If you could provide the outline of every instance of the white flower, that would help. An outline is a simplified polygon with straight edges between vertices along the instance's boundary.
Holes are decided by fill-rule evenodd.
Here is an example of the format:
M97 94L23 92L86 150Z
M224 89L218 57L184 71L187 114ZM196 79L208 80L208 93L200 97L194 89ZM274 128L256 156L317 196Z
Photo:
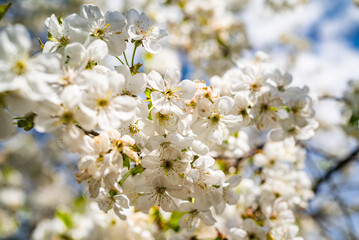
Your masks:
M168 132L174 132L177 130L178 126L179 117L175 114L171 112L166 112L166 110L161 110L154 108L151 112L151 114L154 124L156 131L161 135L165 134L167 129Z
M86 19L76 14L72 14L63 19L62 23L60 24L57 17L53 14L45 20L45 25L50 35L49 40L45 43L43 51L45 53L51 53L56 51L60 48L64 48L67 44L75 42L84 43L88 37L87 32L81 30L87 23Z
M267 85L267 76L265 73L265 69L259 66L246 66L241 69L234 69L226 73L224 78L232 78L232 92L236 93L237 92L246 91L249 95L251 98L256 96L259 93L263 86Z
M232 109L231 113L235 115L241 115L243 119L243 127L250 126L252 123L254 118L252 112L251 114L251 109L252 103L249 101L248 94L242 93L244 92L239 92L233 97L234 103L233 109Z
M176 68L168 69L164 78L162 78L160 74L152 70L148 75L148 85L154 90L151 94L151 100L154 107L160 110L165 110L168 112L172 112L178 115L182 114L186 107L184 100L188 100L192 98L195 92L195 85L192 81L188 80L184 80L180 82L180 71Z
M192 123L191 128L194 133L197 134L200 139L204 141L209 141L214 143L221 144L224 138L225 138L226 130L229 130L229 132L234 133L238 131L241 126L242 120L242 116L236 115L229 115L235 102L229 97L226 96L216 99L213 104L212 102L206 98L200 99L197 105L197 110L200 118L196 120Z
M230 233L231 237L232 240L249 240L253 239L264 240L266 239L266 231L255 223L252 219L245 219L241 226L241 228L234 228L230 229Z
M128 25L128 34L133 40L137 40L141 41L147 51L151 53L158 53L161 49L161 45L157 42L168 34L164 30L157 27L153 25L153 20L145 15L144 13L139 14L136 10L130 9L126 14Z
M189 166L189 158L186 154L182 153L177 149L173 147L167 147L165 152L158 153L158 151L155 151L152 153L143 157L142 160L142 166L146 168L145 174L150 178L157 176L163 175L164 176L169 177L169 181L173 182L177 182L180 178L180 174L184 173Z
M122 220L126 220L125 209L129 209L129 200L126 195L122 194L117 194L111 195L112 192L101 191L101 193L97 200L99 208L103 211L107 213L109 210L113 209L114 213Z
M22 25L6 26L0 33L0 76L0 92L11 91L16 91L21 95L31 100L37 101L40 100L45 99L53 92L49 85L51 82L55 82L58 78L58 74L60 67L59 55L41 54L33 58L29 57L31 44L28 32Z
M224 173L219 170L213 170L209 168L215 163L214 159L208 156L201 156L192 163L192 169L189 170L186 175L186 178L188 182L188 187L191 191L191 196L195 198L194 204L196 208L202 211L206 211L213 205L219 204L221 200L223 183L224 183Z
M95 115L88 115L88 112L84 112L78 108L81 98L81 93L77 85L71 85L64 89L60 96L60 102L56 102L44 101L40 103L36 110L35 127L37 131L42 132L50 132L52 133L57 130L64 125L74 125L79 124L83 128L87 130L91 130L96 124Z
M254 105L252 109L252 113L254 114L257 128L261 131L275 127L278 123L280 118L279 119L279 114L277 113L278 109L282 106L282 101L280 97L274 92L269 89L262 94L258 97L257 101Z
M108 46L109 54L116 56L120 56L126 48L126 44L125 40L129 37L125 30L126 24L126 20L124 16L120 12L114 11L109 11L104 14L102 12L97 6L91 4L87 5L86 4L81 7L81 14L87 21L87 27L81 30L89 33L90 36L96 39L100 39L106 42Z
M262 210L267 219L267 220L269 227L278 227L284 224L290 223L294 223L295 219L293 212L290 210L287 202L280 198L279 198L274 201L273 206L271 203L270 205L264 204L262 206Z
M199 220L203 220L201 221L208 226L213 226L216 222L216 221L212 214L211 210L199 211L201 210L196 209L193 203L185 202L184 204L183 202L179 208L179 211L184 212L186 212L181 218L178 223L179 225L182 229L186 229L189 231L193 231L199 224Z
M85 94L83 94L83 104L79 107L85 111L95 111L97 116L97 121L100 128L104 130L115 129L121 126L122 122L129 121L135 116L136 112L137 103L134 98L127 96L120 96L121 91L120 86L122 75L112 71L110 74L106 75L93 72L89 72L84 75L88 82L88 88Z
M312 101L310 97L308 95L309 90L308 87L299 88L297 87L292 87L287 89L285 93L283 94L284 104L288 107L290 111L289 114L289 119L290 117L296 126L297 124L300 128L301 127L305 126L307 123L309 118L313 118L315 113L312 105Z
M181 151L189 150L189 148L196 144L193 144L193 138L189 137L185 137L175 132L176 133L171 133L167 135L163 136L154 136L150 138L150 140L146 146L147 149L151 151L156 150L160 152L164 152L169 148L173 147Z
M146 79L146 75L143 73L139 73L132 75L130 70L126 65L122 65L120 66L116 66L115 68L117 72L121 73L124 77L124 79L121 79L121 84L122 94L124 94L132 96L136 96L145 91L147 84Z
M282 128L278 129L275 129L270 132L270 138L274 141L282 141L287 138L290 137L294 137L295 139L302 140L306 140L314 136L315 132L314 131L318 126L318 122L313 119L313 120L309 121L307 125L306 125L301 128L295 125L291 119L285 119L281 121L280 122Z
M215 205L216 213L219 214L223 213L224 210L226 206L226 203L230 205L236 205L240 197L239 194L232 190L240 183L241 179L241 177L237 175L235 176L233 176L226 181L223 185L223 195L220 203L216 206Z
M108 48L105 42L101 40L96 40L92 42L86 47L79 43L72 43L67 45L64 50L64 53L67 59L67 64L72 67L76 69L82 70L86 68L90 69L97 65L108 53Z
M140 148L141 150L145 146L149 138L155 134L155 128L153 122L149 121L148 119L142 118L134 118L132 121L124 123L122 125L120 128L121 133L126 134L128 134L134 138L136 143L136 146Z
M141 194L140 195L136 202L136 208L146 213L147 213L150 207L155 206L160 206L164 211L169 212L175 211L178 208L176 203L171 195L182 191L183 187L171 184L166 178L165 176L161 175L154 179L149 183L144 184L135 186L135 191Z
M279 91L284 92L288 87L292 81L292 77L290 74L286 73L282 74L278 69L275 69L272 73L268 74L268 76L269 80L273 81L274 85Z

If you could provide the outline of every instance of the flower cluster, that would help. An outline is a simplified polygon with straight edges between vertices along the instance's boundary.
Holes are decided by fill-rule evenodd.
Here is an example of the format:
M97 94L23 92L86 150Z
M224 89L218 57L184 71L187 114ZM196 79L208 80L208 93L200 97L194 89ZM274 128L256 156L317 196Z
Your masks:
M103 12L95 5L82 5L81 14L72 14L62 20L53 15L44 21L49 33L49 39L43 46L43 52L31 57L31 46L27 30L21 25L8 26L0 32L0 103L2 107L0 118L3 123L0 136L5 138L13 133L12 115L16 116L18 126L28 130L34 127L37 131L51 133L67 151L81 154L76 175L78 182L85 184L88 197L95 200L104 212L112 211L123 221L134 207L146 214L155 206L161 211L171 213L177 211L181 213L178 225L192 235L201 222L209 226L214 225L219 217L225 210L227 205L237 205L240 196L235 190L241 179L236 171L230 171L219 167L215 160L224 157L235 159L241 158L249 150L248 137L244 129L250 127L260 131L270 130L269 137L275 141L284 141L294 146L296 140L304 140L312 136L317 125L313 118L314 112L307 88L291 87L291 76L276 69L263 62L246 63L232 68L221 77L212 77L210 87L203 81L182 80L180 72L176 67L169 68L163 76L155 70L146 75L140 72L141 63L134 64L136 49L142 46L150 53L156 53L162 48L157 41L166 35L165 31L155 26L152 20L144 14L131 9L124 15L117 11ZM263 156L255 155L257 165L265 168L262 173L265 180L256 194L254 187L241 196L245 198L259 197L261 201L261 211L268 220L264 223L251 222L249 210L257 211L252 202L246 202L243 209L238 211L249 216L243 218L243 228L231 231L237 236L252 236L253 232L265 237L268 233L262 227L269 227L272 237L285 238L285 234L296 235L292 229L294 218L290 208L296 205L304 205L310 194L307 190L308 182L297 168L289 169L286 164L274 164L269 150ZM122 64L112 69L100 64L108 54L117 58ZM124 51L129 44L134 48L130 65ZM297 164L295 159L290 164Z
M229 229L230 235L234 239L251 239L251 237L255 239L296 239L303 239L297 236L299 229L295 222L295 208L305 209L307 206L307 202L313 195L311 188L311 182L304 170L305 150L287 141L283 142L269 142L264 146L263 150L257 152L253 157L253 167L252 178L244 179L240 184L241 196L233 211L237 212L237 227Z
M190 62L196 67L194 70L196 75L201 76L205 75L210 76L217 74L221 74L232 66L233 59L237 59L243 50L249 46L244 24L238 13L246 7L248 0L232 0L224 1L208 0L166 1L160 2L155 0L143 1L130 1L126 0L123 8L135 6L139 8L146 9L150 15L155 17L155 20L165 26L169 34L169 41L171 45L185 52Z

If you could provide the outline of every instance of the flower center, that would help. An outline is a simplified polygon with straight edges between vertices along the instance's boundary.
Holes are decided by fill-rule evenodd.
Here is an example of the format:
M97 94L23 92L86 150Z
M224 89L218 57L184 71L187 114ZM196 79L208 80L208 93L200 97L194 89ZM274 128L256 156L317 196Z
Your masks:
M214 125L218 123L220 120L220 115L219 114L215 114L213 115L212 115L211 119L211 123Z
M27 71L27 67L25 61L21 60L18 61L14 64L12 69L15 74L18 75L22 75Z
M162 194L164 194L166 190L166 187L156 187L155 189L157 193Z
M73 116L72 112L67 111L69 112L64 112L61 117L61 119L64 124L68 124L72 122L73 118Z
M108 106L109 104L108 100L106 99L98 99L97 101L97 105L100 107L104 108Z
M131 124L129 127L129 131L131 135L132 133L132 135L138 133L139 131L138 127L134 124Z

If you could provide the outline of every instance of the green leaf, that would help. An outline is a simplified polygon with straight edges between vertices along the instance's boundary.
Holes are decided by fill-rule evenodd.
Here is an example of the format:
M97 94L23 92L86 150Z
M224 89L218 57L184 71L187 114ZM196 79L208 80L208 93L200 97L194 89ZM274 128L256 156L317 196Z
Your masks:
M178 223L181 218L185 213L179 212L180 211L175 211L173 212L172 212L171 216L167 223L167 226L171 229L172 229L176 232L178 232L180 229L180 225L179 227Z
M129 170L130 168L131 159L126 155L127 154L122 153L123 161L123 165L124 169L126 166Z
M56 210L56 217L58 217L64 224L68 229L72 228L73 224L72 218L71 218L70 214L58 210L57 212Z
M6 4L1 4L0 7L0 20L2 20L2 19L10 7L12 3L11 2Z
M122 186L122 185L125 181L130 175L134 176L135 175L141 173L146 169L144 168L140 165L137 165L137 166L133 168L125 174L119 182L120 186Z

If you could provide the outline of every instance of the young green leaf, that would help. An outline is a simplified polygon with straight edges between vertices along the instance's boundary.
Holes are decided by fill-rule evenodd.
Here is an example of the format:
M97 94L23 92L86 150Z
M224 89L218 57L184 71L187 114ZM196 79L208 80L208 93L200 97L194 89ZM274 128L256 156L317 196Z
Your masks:
M6 13L9 9L12 3L11 2L6 4L1 4L0 7L0 20L2 20L2 19Z

